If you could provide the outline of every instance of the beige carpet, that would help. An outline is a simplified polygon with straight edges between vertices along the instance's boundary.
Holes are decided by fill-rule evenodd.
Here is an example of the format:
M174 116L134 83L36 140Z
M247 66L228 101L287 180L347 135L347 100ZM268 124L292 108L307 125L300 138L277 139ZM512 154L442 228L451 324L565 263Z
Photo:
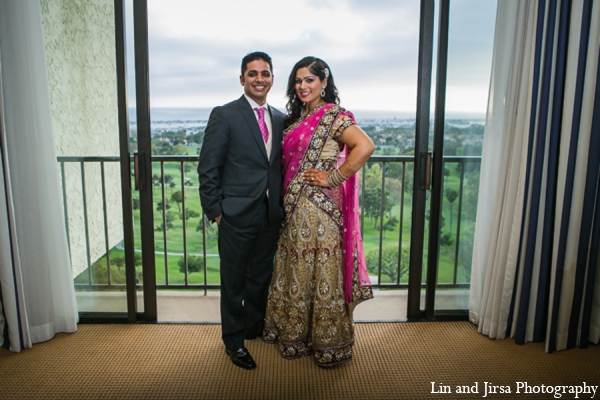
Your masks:
M485 395L485 384L506 386L511 394L488 394L486 399L554 399L553 393L516 394L517 382L527 382L533 391L542 390L541 385L600 385L600 346L545 354L542 344L516 345L513 340L492 340L476 332L476 328L468 322L434 322L428 323L391 323L357 324L357 340L354 360L340 367L329 370L318 368L310 357L291 361L280 359L277 347L257 340L246 343L258 365L257 370L247 371L234 367L224 353L219 325L169 324L125 325L80 325L77 333L59 334L53 339L17 354L0 349L0 399L324 399L445 399L452 398L479 399ZM476 384L479 393L457 394L457 385L473 389ZM571 399L576 395L567 393L560 398ZM578 398L589 399L592 394L581 394ZM594 398L600 399L600 389ZM447 390L453 393L434 393Z

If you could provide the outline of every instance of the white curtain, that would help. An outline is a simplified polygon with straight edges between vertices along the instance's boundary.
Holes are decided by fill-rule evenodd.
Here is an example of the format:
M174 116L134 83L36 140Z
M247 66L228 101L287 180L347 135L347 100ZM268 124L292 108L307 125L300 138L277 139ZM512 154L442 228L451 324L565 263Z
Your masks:
M40 8L39 0L1 0L0 5L0 58L2 99L1 115L2 174L0 184L0 268L2 322L0 337L9 337L3 345L16 352L34 343L49 340L58 332L74 332L77 328L78 317L65 229L51 116Z
M508 312L512 296L518 251L523 205L518 199L522 197L522 184L527 147L527 131L530 114L530 91L528 87L531 74L531 59L535 2L511 2L499 1L498 5L491 79L483 148L479 195L473 255L470 302L470 320L479 326L479 331L493 338L505 338Z

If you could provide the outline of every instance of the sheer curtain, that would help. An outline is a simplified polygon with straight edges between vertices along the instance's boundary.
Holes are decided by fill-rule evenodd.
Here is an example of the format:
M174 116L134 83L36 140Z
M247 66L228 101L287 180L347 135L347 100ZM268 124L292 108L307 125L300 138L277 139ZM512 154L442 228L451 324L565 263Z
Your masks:
M39 0L2 0L0 4L0 52L1 86L0 133L2 176L0 183L0 297L2 314L0 332L5 347L18 352L34 343L49 340L58 332L76 332L78 319L59 186L54 138L52 126Z
M589 0L576 2L553 0L536 2L498 2L493 67L483 152L479 202L473 258L470 307L470 320L478 325L479 332L494 338L514 337L517 342L545 341L547 352L575 347L583 347L600 341L600 278L598 272L600 228L600 85L598 60L600 39L600 3Z
M518 249L519 226L523 208L516 200L519 196L525 152L522 144L529 115L529 94L525 83L530 80L531 69L530 60L532 31L526 28L532 24L535 7L534 2L505 2L499 1L498 5L491 79L480 178L480 186L473 256L470 305L470 320L478 325L481 332L493 338L504 338L506 334L507 314L511 299Z

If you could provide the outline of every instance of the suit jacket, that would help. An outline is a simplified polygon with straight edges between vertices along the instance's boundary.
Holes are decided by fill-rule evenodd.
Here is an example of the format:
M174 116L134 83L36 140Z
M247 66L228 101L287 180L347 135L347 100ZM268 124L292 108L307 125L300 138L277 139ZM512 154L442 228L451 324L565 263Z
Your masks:
M269 198L269 225L279 224L283 215L281 200L282 175L280 166L282 133L284 125L284 114L273 107L268 106L272 124L272 148L269 160L255 114L246 98L242 95L239 99L213 109L209 117L201 150L198 168L200 184L200 195L203 211L211 221L221 214L232 225L240 227L249 226L258 207L262 207L268 188Z

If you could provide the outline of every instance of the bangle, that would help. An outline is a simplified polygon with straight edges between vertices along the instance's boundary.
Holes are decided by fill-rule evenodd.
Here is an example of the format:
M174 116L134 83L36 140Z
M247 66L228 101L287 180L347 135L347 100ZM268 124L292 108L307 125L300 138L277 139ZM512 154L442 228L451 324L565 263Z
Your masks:
M335 168L335 170L339 176L343 181L347 180L348 178L343 175L339 169L340 168Z
M329 187L329 188L333 188L341 186L346 180L347 178L342 174L341 173L338 168L333 168L327 176L326 181Z
M327 175L326 180L328 187L332 189L336 187L335 183L332 180L332 172L331 172Z

